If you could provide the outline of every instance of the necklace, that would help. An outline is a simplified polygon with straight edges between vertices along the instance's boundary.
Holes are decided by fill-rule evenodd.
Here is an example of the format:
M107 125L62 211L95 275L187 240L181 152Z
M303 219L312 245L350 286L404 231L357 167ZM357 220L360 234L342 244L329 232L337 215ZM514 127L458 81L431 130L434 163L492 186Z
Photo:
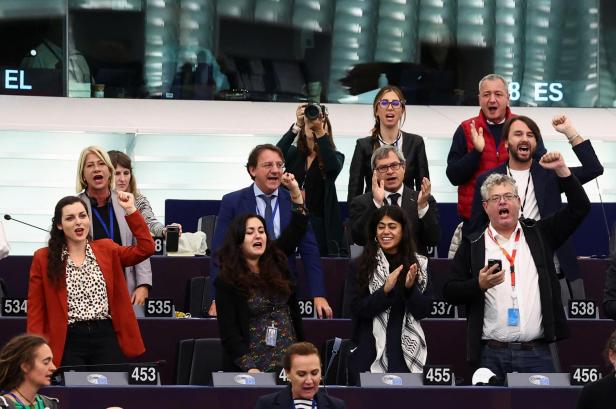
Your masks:
M397 148L398 148L398 144L402 135L401 131L399 130L396 138L395 141L391 142L392 143L385 142L380 133L379 131L378 137L379 141L384 145L394 146Z
M31 408L37 409L39 408L43 408L43 406L42 399L37 395L36 394L33 401L31 401L22 394L19 390L20 389L15 388L15 390L19 396L25 400L28 404L26 405L19 400L14 394L13 397L16 398L17 407L26 409Z

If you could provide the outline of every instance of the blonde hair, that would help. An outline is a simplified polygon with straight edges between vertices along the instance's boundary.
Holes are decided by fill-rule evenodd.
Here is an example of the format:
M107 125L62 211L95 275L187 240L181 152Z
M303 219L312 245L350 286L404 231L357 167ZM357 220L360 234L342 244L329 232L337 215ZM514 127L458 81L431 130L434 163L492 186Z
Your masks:
M96 146L90 146L82 150L78 162L76 180L76 192L78 193L88 188L87 184L83 176L83 172L85 167L87 155L91 153L96 155L99 159L103 160L109 171L109 185L110 189L115 189L115 170L108 155L104 149Z

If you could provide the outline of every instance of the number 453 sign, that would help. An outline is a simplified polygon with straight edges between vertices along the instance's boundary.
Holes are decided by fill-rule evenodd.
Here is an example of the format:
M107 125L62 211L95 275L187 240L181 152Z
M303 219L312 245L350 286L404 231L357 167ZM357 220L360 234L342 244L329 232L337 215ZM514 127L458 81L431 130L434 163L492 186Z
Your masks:
M159 385L159 373L158 369L155 365L139 364L132 367L129 371L128 383L131 385Z

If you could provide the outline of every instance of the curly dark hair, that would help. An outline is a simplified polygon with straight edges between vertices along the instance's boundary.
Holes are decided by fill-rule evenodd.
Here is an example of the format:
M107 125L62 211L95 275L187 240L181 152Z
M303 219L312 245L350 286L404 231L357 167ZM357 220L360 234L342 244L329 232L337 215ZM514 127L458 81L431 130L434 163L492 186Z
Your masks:
M56 227L61 224L62 212L64 207L76 203L81 203L86 211L86 213L88 208L83 200L76 196L66 196L59 200L55 207L48 245L48 265L47 269L49 278L52 284L58 287L65 275L65 271L64 260L62 260L62 252L66 242L64 231Z
M36 349L42 345L47 344L47 340L41 336L33 334L23 334L14 337L8 341L6 345L0 350L0 389L8 391L20 386L24 382L25 376L21 366L24 364L28 367L32 367L34 363Z
M246 222L252 218L257 218L266 227L266 222L262 217L256 214L244 214L235 218L229 227L223 243L217 253L217 257L220 268L220 279L236 287L243 295L247 296L256 289L260 289L269 295L279 295L288 296L291 292L291 284L285 273L288 268L288 258L277 246L266 233L266 247L258 262L260 271L258 275L253 274L249 269L242 248L246 232Z
M402 124L405 122L406 116L406 112L405 105L406 101L403 93L401 89L395 86L391 85L387 85L379 90L374 99L373 104L373 114L375 119L375 123L371 131L371 139L373 151L380 147L379 139L380 129L380 123L379 118L377 115L378 106L379 102L384 94L390 91L396 93L402 104L403 116Z
M308 146L307 142L307 138L304 127L301 127L297 137L297 147L300 152L307 157L311 154L311 150ZM332 146L334 150L337 149L333 140L333 133L328 115L327 117L326 115L325 120L327 132L324 137ZM323 178L325 178L324 168L325 168L324 162L319 153L319 147L317 143L315 138L314 146L313 150L314 150L316 154L316 158L318 162Z
M380 247L376 238L376 231L378 223L386 216L401 224L402 230L402 236L398 248L397 258L403 266L403 271L407 270L410 265L417 262L416 253L416 248L411 230L411 226L409 221L401 207L397 206L383 206L375 212L372 216L368 226L368 240L358 261L359 268L357 281L358 287L360 293L367 291L370 280L377 266L377 252ZM400 273L397 285L404 286L405 275Z

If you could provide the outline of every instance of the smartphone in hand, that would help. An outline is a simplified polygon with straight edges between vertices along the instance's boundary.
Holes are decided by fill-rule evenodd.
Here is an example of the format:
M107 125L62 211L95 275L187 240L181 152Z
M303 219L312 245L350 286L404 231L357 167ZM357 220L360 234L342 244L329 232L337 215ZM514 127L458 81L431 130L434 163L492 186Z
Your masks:
M502 269L502 260L498 259L489 259L488 262L488 268L489 268L496 264L497 265L498 265L497 269L492 272L492 274L495 274L501 271Z

